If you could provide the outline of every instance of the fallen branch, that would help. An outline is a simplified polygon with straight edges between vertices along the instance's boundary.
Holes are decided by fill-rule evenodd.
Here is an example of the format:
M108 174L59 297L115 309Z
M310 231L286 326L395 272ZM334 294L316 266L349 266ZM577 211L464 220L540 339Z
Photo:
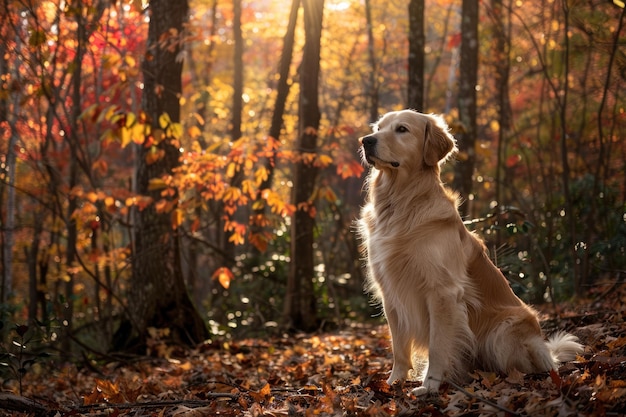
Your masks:
M121 409L144 408L153 408L183 405L191 408L207 406L212 404L213 400L169 400L167 401L154 401L130 403L101 403L85 405L78 407L76 410L80 412L87 411L97 411L109 409ZM225 393L204 393L203 395L212 399L219 398L226 398L232 400L237 400L241 394Z
M34 400L29 398L15 395L11 393L4 392L0 392L0 409L2 409L17 412L32 414L37 417L49 416L55 414L57 410L51 410L45 407Z

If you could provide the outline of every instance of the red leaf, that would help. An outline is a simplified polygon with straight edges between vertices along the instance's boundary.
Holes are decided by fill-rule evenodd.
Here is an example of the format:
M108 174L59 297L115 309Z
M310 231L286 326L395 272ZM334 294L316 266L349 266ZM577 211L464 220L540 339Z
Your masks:
M557 387L559 389L561 388L562 384L562 380L557 371L553 369L551 370L550 371L550 376L553 382Z

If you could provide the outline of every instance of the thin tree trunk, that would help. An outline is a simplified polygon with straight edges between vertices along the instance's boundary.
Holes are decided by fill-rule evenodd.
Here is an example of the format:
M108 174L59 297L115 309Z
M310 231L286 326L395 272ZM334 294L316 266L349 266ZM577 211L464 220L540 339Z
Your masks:
M510 4L503 8L503 0L492 0L491 4L493 24L494 40L493 62L495 67L495 80L496 100L498 111L498 136L495 181L495 200L498 205L497 218L497 222L500 226L502 222L500 206L503 206L503 197L502 193L503 187L502 180L503 158L506 147L505 141L510 128L510 107L508 86L509 82L510 63L511 21L509 13ZM500 247L500 232L501 228L497 228L496 237L496 247ZM505 17L505 10L507 10L507 14Z
M457 134L459 153L458 161L455 166L454 187L460 194L462 200L459 210L464 217L470 214L470 205L473 183L472 179L476 157L475 152L476 130L476 114L477 110L476 97L477 72L478 68L478 16L479 4L478 0L463 0L462 4L461 41L461 59L460 63L458 108L462 131Z
M243 38L241 25L242 7L242 0L233 0L233 12L234 56L233 108L232 113L233 117L232 124L231 138L233 142L241 138L242 134L241 130L243 106Z
M310 331L317 328L316 302L313 283L314 275L314 202L311 197L316 183L318 168L311 162L307 162L303 159L296 163L293 182L292 201L298 207L293 217L291 228L291 261L284 307L284 322L288 328ZM318 82L320 66L320 51L323 9L324 0L303 0L304 9L305 43L300 73L299 137L296 147L303 157L317 154L317 142L319 125L321 117L318 102Z
M0 99L0 121L4 121L8 122L11 131L7 148L5 174L7 178L6 183L0 190L0 202L6 209L6 213L4 219L0 219L2 226L2 284L0 288L0 304L6 305L13 286L13 277L12 272L13 266L13 236L15 225L15 198L16 156L15 149L17 141L17 132L14 117L9 115L9 106L8 97ZM9 73L8 63L6 59L6 45L3 44L0 48L0 74L4 75ZM13 115L18 114L17 106L19 106L18 95L12 95L15 99L13 104L14 108ZM7 195L6 200L4 200L4 187L7 191ZM0 320L5 318L0 316Z
M418 111L424 111L424 58L425 39L424 28L424 10L425 12L424 0L410 0L408 9L409 15L409 44L408 67L408 107Z
M243 78L243 37L241 25L242 8L241 0L233 0L233 25L234 49L233 66L234 70L232 106L232 115L231 142L234 143L242 137L243 90L244 79ZM236 245L229 240L230 235L224 232L223 237L223 251L225 264L235 264L236 249ZM243 166L238 166L230 182L230 186L236 188L240 188L244 177L244 173ZM245 223L244 207L237 207L236 211L232 214L231 218L239 222Z
M368 56L370 65L369 78L369 95L370 101L369 105L370 111L369 121L372 123L378 119L378 86L377 63L375 52L375 40L373 34L373 23L371 13L371 0L365 0L366 23L368 39Z
M574 206L570 186L570 170L568 152L568 124L567 115L569 88L569 54L570 50L569 35L569 7L566 0L563 0L564 30L563 61L564 72L562 88L560 92L562 97L560 108L560 147L562 168L561 172L562 186L565 203L566 220L569 230L569 236L567 240L573 264L571 268L576 289L581 288L581 267L577 252L576 245L578 241L577 237L576 228L577 219L574 210Z
M77 151L79 146L79 118L82 111L82 69L86 38L86 22L83 16L83 5L81 1L76 4L77 45L72 76L72 106L70 118L71 132L67 139L67 143L70 153L68 186L71 191L78 183L78 174L79 164ZM71 340L73 328L74 271L77 253L77 225L73 214L78 207L77 199L70 194L68 198L68 203L66 215L67 238L66 255L66 277L64 294L65 298L65 303L63 311L63 337L61 341L61 347L64 355L69 355L71 351Z

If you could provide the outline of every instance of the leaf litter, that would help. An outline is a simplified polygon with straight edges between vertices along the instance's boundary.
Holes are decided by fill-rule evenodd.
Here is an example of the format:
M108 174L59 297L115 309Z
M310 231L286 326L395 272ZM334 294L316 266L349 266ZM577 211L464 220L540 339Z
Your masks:
M526 374L516 372L506 375L477 370L470 375L471 380L463 387L444 383L438 395L415 398L410 391L421 383L413 381L391 386L385 383L391 368L390 341L386 325L355 323L343 330L330 333L283 335L261 339L215 340L192 349L153 345L153 357L137 357L100 364L92 363L57 366L50 364L36 366L23 377L23 396L18 396L15 381L4 381L0 401L0 416L250 416L556 416L622 416L626 407L626 286L622 285L592 302L559 306L559 318L544 321L547 332L561 327L577 335L587 347L584 354L552 373ZM546 318L555 316L552 310Z

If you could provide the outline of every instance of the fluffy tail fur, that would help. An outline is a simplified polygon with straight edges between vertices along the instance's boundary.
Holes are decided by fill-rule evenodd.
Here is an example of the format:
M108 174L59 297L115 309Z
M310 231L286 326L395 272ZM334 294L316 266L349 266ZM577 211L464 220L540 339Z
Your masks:
M578 342L578 338L575 336L565 332L557 332L548 338L546 344L551 353L555 363L556 364L569 361L574 360L578 354L581 354L584 350L584 346Z

